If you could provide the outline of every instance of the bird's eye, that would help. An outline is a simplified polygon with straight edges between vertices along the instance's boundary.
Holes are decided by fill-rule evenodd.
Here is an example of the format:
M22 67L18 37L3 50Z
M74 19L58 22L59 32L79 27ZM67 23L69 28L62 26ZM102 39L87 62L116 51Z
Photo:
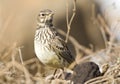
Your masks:
M45 14L40 14L43 16L45 16Z

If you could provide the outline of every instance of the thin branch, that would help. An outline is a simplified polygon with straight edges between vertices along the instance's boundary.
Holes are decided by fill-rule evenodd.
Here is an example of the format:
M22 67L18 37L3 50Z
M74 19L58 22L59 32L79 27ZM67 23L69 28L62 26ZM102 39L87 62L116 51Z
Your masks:
M71 19L70 17L70 22L69 19L69 13L68 15L69 11L69 6L68 8L69 4L68 6L68 0L66 3L66 15L67 27L67 31L65 43L66 42L68 41L69 34L71 29L71 25L76 13L76 0L73 0L73 13Z
M69 7L68 0L66 0L66 17L67 29L69 28L68 24L69 26L69 13L68 15L69 11ZM67 40L67 35L66 38Z
M1 56L1 60L9 60L10 58L10 56L8 55L12 54L12 51L13 53L17 45L16 41L15 43L12 44L12 46L8 47L8 49L6 53Z
M28 60L24 61L24 65L27 65L35 62L36 60L35 56L34 58L32 58Z
M107 54L110 52L112 45L111 45L113 40L114 40L114 36L110 30L110 29L106 23L103 17L99 14L98 14L97 18L99 22L99 23L102 27L102 30L104 30L104 35L103 36L105 43L108 48ZM111 42L111 43L108 47L107 44L108 42L106 42L107 38L105 38L105 33L107 33L110 37L110 41L109 42ZM112 39L112 40L111 41L111 39Z
M107 39L104 28L102 27L100 27L100 29L103 39L105 43L105 47L107 48L107 43L108 43Z
M71 24L76 14L76 0L73 0L73 7L74 5L73 9L73 13L69 23L70 27L71 25Z
M22 64L23 65L24 65L22 55L21 48L22 48L24 47L19 47L18 50L20 58L20 60Z
M98 13L97 18L98 20L103 27L106 33L110 35L111 37L112 35L112 34L109 27L108 26L105 21L103 17L99 14Z
M104 41L106 49L107 47L107 40L106 33L110 35L110 34L109 31L110 33L108 26L106 25L104 20L100 18L102 17L100 15L99 13L96 18L96 12L96 11L94 3L92 6L92 19L93 23L100 26L100 27L99 27ZM101 26L101 25L102 25L103 26Z
M114 43L115 37L114 33L111 32L111 34L109 44L108 48L106 52L106 54L109 54L112 48ZM117 23L114 27L114 29L116 29L116 26L120 23ZM117 31L115 30L112 32Z
M22 56L21 49L22 48L24 47L19 47L18 50L21 62L22 63L21 68L23 68L23 69L25 76L26 80L26 84L28 84L32 82L30 79L30 75L26 68L25 68ZM16 63L17 63L17 62L16 61Z

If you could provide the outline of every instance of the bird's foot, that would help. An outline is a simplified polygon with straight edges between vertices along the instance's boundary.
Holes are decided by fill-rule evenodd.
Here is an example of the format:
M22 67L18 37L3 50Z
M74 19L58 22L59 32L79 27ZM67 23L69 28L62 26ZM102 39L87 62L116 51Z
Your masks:
M63 71L61 71L53 76L55 77L53 78L57 79L61 78L63 74Z
M45 81L49 83L56 78L53 77L55 76L53 75L48 75L45 79Z

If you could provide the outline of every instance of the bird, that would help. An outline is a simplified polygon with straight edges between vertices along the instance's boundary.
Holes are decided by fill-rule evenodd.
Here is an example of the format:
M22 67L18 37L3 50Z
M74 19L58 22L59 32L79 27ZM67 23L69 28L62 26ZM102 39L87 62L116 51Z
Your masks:
M53 17L54 13L50 10L49 9L45 9L40 11L37 17L37 25L35 33L34 42L34 47L35 53L38 58L41 62L42 63L47 66L52 67L56 69L63 69L64 67L68 67L69 65L75 61L75 59L73 55L71 53L68 47L66 42L61 38L56 30L56 27L54 27L53 22Z

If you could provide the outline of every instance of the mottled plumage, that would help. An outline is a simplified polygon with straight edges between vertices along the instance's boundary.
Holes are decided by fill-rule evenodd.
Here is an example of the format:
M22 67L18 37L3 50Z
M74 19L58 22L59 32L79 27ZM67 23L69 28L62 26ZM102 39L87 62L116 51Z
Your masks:
M59 35L57 33L52 23L53 17L53 13L52 11L47 9L48 10L42 10L39 14L37 18L37 28L35 33L34 46L35 51L36 55L42 63L51 67L58 68L68 67L74 60L74 58L71 54L71 53L68 48L66 44L63 39L61 39Z

